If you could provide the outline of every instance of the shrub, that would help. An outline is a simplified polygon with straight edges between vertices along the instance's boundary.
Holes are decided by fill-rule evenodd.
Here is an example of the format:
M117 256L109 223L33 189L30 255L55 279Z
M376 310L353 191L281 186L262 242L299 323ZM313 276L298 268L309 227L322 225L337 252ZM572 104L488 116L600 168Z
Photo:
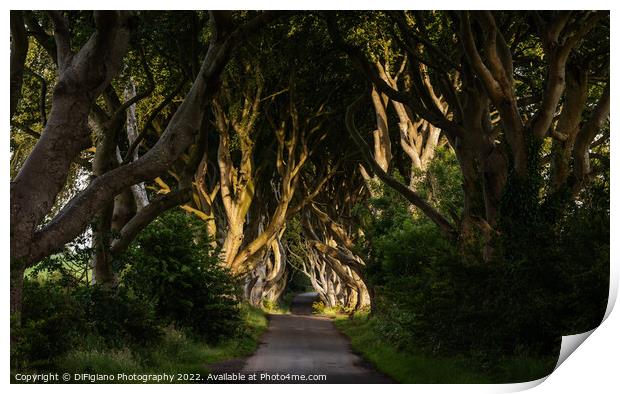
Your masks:
M24 283L23 298L23 308L21 326L17 331L18 342L14 351L14 356L25 361L46 360L61 356L72 349L82 346L93 347L121 347L127 344L145 344L155 342L160 336L160 327L155 317L153 306L134 296L124 288L110 289L95 285L91 286L65 287L63 280L47 280L39 281L27 278Z
M388 188L379 189L378 198L371 200L371 208L359 207L357 213L364 230L363 249L358 252L367 257L366 275L373 292L373 311L378 317L375 329L398 349L416 350L420 348L438 354L468 354L482 360L484 365L491 366L500 358L512 355L531 357L557 355L561 336L592 329L601 321L607 302L609 276L609 185L596 183L585 191L576 202L561 195L540 198L539 189L530 185L511 185L502 204L502 217L494 244L493 261L483 261L478 251L460 250L458 244L449 242L428 219L408 209L408 202ZM443 196L435 193L437 209L446 211L454 202L454 195ZM451 190L453 185L446 188L439 181L438 190ZM427 193L421 184L419 193Z
M190 329L197 335L210 342L216 342L226 337L236 334L241 324L239 309L241 287L219 263L218 253L211 248L203 223L180 211L170 211L153 222L141 233L127 253L122 257L120 262L124 268L121 276L123 285L131 289L140 296L153 302L157 316L167 323Z
M79 302L84 311L84 315L90 332L95 336L100 337L110 345L120 347L126 344L146 344L153 343L159 339L161 335L160 322L156 319L154 306L144 299L138 297L124 286L112 289L96 285L92 286L79 288L74 291L74 296Z
M48 282L42 283L26 278L24 282L22 306L21 326L16 330L17 343L13 350L14 359L23 361L46 360L64 353L73 347L85 328L84 321L84 311L71 293L56 282Z

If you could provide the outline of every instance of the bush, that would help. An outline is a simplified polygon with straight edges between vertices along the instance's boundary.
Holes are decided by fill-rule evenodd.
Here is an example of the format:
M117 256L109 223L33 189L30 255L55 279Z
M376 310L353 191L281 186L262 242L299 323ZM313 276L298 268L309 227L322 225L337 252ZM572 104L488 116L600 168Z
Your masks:
M41 283L26 278L24 282L22 306L23 304L21 326L15 331L18 342L12 350L14 359L24 361L45 360L64 353L73 347L85 328L84 321L84 310L71 293L56 282Z
M26 277L23 293L23 308L21 326L17 331L18 342L14 351L14 356L17 360L32 361L50 360L80 346L97 347L121 347L127 344L143 344L155 342L160 336L159 324L155 319L153 306L132 295L125 288L109 289L98 286L80 286L73 288L64 286L63 280L46 280L38 281Z
M241 324L239 305L241 299L240 286L219 263L217 251L212 250L203 223L180 211L170 211L153 222L141 233L127 253L119 261L124 268L121 276L123 285L131 289L140 296L153 302L157 316L164 322L191 329L193 333L212 343L236 334Z
M341 305L337 305L332 307L327 306L323 301L316 301L312 303L312 310L314 314L330 317L334 317L351 314L354 312L349 308L347 308Z
M156 220L143 231L127 252L115 262L117 269L121 269L119 284L114 289L88 283L88 268L92 255L84 238L80 238L61 253L46 259L29 271L24 284L21 326L13 332L18 341L12 349L12 357L16 363L46 362L62 356L71 350L90 349L90 350L136 348L160 342L163 327L170 325L189 330L194 335L211 343L242 333L243 322L239 308L241 287L219 264L216 251L211 250L202 223L180 212L171 212Z
M593 329L600 323L606 308L609 278L609 184L595 184L583 193L576 202L561 195L541 198L537 186L511 184L502 206L502 217L494 244L493 261L484 261L475 247L471 251L447 240L428 219L408 209L408 203L391 189L380 188L369 209L362 207L357 212L364 231L363 249L358 252L367 257L366 276L374 294L373 312L377 317L374 329L399 350L415 351L420 349L436 354L473 356L488 367L505 356L543 357L558 355L561 336ZM446 215L450 205L454 205L454 195L449 195L444 205L441 194L435 206ZM440 183L434 186L440 190L451 190L453 185L445 186ZM421 184L419 193L427 193Z
M153 343L161 337L161 328L160 323L156 318L153 304L134 295L132 291L123 286L113 289L95 285L93 286L77 288L74 292L74 297L78 300L84 311L85 320L91 333L96 337L100 337L111 346L120 347L126 344L148 344Z

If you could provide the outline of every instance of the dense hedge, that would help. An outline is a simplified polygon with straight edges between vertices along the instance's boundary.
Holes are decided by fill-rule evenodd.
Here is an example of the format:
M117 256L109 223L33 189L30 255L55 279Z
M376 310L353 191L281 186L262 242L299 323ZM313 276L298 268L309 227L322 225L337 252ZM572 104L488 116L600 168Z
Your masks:
M110 287L89 284L87 280L79 280L80 272L87 272L91 254L82 238L70 245L65 252L41 262L25 279L21 327L16 330L17 343L12 348L15 365L46 362L77 348L108 348L135 347L155 344L160 340L163 328L170 325L185 330L188 334L212 343L241 334L242 322L239 306L241 300L238 283L218 264L217 251L211 250L201 222L180 211L172 211L158 218L143 231L125 254L119 257L115 264L118 275L118 285Z
M609 278L609 185L595 182L577 201L561 200L561 195L542 201L526 194L518 195L516 190L510 190L502 208L504 221L494 242L494 258L485 262L480 256L462 249L457 242L449 242L429 220L410 211L405 200L385 187L368 207L358 209L365 235L363 252L368 258L367 274L375 295L373 314L377 317L379 333L401 349L422 350L436 354L467 354L477 357L488 365L499 358L513 355L538 356L557 355L562 336L593 329L602 321L607 302ZM454 190L460 180L435 174L436 207L447 209L455 194L440 192ZM423 183L419 192L425 192Z

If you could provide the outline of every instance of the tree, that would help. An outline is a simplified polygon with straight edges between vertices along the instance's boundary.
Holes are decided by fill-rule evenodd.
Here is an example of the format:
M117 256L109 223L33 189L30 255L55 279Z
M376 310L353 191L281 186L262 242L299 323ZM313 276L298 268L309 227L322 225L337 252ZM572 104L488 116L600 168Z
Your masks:
M259 28L274 16L268 13L259 14L248 22L235 27L233 20L225 13L211 13L213 36L197 77L186 97L173 116L161 137L149 152L136 161L121 166L98 177L68 203L59 214L41 228L41 222L66 180L70 164L80 151L90 146L90 134L87 125L93 103L104 90L118 71L129 43L131 14L124 12L94 12L95 31L87 42L75 54L71 47L72 41L66 17L60 11L49 14L54 22L57 57L60 76L54 90L53 107L43 133L28 158L11 184L11 311L19 314L23 273L25 268L56 250L80 233L98 211L123 189L135 184L155 177L166 170L195 140L203 120L203 109L217 90L219 77L234 48L251 32ZM154 214L149 210L142 210L141 218Z
M443 132L455 151L463 173L465 205L456 234L466 244L476 232L486 239L485 254L489 260L492 255L492 240L497 234L502 202L509 184L533 182L532 173L539 173L541 158L547 155L541 147L546 139L567 140L571 132L558 131L567 121L556 122L554 115L566 96L566 107L572 105L575 113L582 113L589 108L584 102L577 109L564 83L567 68L576 68L588 46L587 41L593 34L605 34L607 13L593 12L561 12L520 14L483 12L444 13L434 12L389 12L392 39L406 55L409 64L407 68L408 86L400 90L386 78L359 47L346 41L333 14L326 17L331 37L377 90ZM608 92L603 88L587 126L582 127L579 148L575 149L573 190L583 187L581 171L584 156L608 116ZM451 224L433 210L413 190L397 182L366 154L366 160L383 181L400 192L437 224L448 235L454 234ZM355 129L352 104L349 113L349 128L359 145L363 147L363 139ZM608 70L597 66L590 70L605 81ZM607 60L608 52L596 53ZM534 57L536 51L542 51L545 56ZM538 75L540 69L546 69L546 75ZM548 153L554 156L559 150Z

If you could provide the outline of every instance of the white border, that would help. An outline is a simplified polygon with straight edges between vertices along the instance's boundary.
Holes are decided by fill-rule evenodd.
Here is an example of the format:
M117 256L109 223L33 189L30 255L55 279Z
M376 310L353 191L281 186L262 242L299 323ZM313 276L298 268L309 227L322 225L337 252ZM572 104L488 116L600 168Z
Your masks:
M52 1L33 0L29 1L3 1L4 11L0 17L5 30L5 36L0 45L5 56L2 65L2 87L4 94L0 110L4 118L5 137L0 139L3 186L0 195L4 209L0 210L3 271L2 290L2 314L4 322L0 336L4 341L5 354L1 361L0 380L5 386L9 384L9 270L9 187L9 179L8 112L9 24L9 9L185 9L429 9L611 9L612 32L611 43L611 70L617 63L617 47L615 37L617 3L597 0L586 1L551 1L521 0L517 2L483 1L445 1L437 0L422 2L384 0L380 1L342 1L324 0L287 2L282 0L260 1L239 0L215 1L191 1L187 0L163 1L86 1L64 0ZM531 388L531 393L581 393L585 392L604 393L618 392L618 360L620 324L618 313L610 314L617 296L618 282L618 247L612 241L611 250L611 272L610 301L607 311L608 316L601 326L578 341L588 338L585 345L558 367L548 378L533 382L508 385L389 385L391 392L472 393L512 392ZM330 391L346 391L351 389L341 385L293 385L276 385L247 387L240 385L209 386L193 385L184 385L181 390L189 392L240 392L253 391L289 394L291 390L297 394ZM43 388L32 385L10 385L9 391L44 390L48 392L81 392L85 388L78 385L48 385ZM362 393L382 391L388 387L373 385L360 386L353 389ZM611 159L612 180L620 170L620 161L613 155ZM620 204L615 181L612 182L611 207ZM91 385L87 391L97 393L107 393L111 388L103 385ZM611 216L611 238L619 234L617 216ZM148 390L156 393L170 391L170 386L152 385ZM617 151L615 131L611 132L612 151ZM612 103L618 96L618 88L612 83ZM118 389L137 390L135 385L127 386Z

